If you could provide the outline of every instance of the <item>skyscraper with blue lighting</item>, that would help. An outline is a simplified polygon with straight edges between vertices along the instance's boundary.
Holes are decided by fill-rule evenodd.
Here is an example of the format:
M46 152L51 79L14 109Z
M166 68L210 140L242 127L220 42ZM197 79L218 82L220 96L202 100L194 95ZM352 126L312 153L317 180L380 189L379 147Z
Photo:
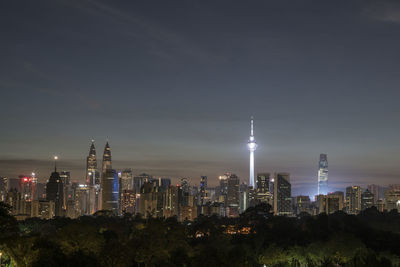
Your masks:
M323 194L325 195L328 194L329 190L328 189L328 166L327 155L325 154L320 154L319 164L318 177L318 195Z

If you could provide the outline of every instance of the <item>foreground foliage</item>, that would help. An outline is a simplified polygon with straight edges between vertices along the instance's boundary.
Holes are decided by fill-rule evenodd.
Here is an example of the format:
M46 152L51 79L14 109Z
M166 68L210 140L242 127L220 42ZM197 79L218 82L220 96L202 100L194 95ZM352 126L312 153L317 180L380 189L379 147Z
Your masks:
M143 219L139 216L133 217L129 215L122 217L101 216L93 217L88 216L73 220L66 218L56 218L52 220L42 220L34 218L18 222L8 213L9 207L0 203L0 249L3 253L3 265L12 266L234 266L310 266L399 266L400 245L400 216L397 212L379 213L374 207L357 216L351 216L340 212L330 215L308 216L304 215L297 218L275 217L270 215L268 206L258 206L248 210L238 218L233 219L213 217L200 217L193 222L178 223L175 218L161 219Z

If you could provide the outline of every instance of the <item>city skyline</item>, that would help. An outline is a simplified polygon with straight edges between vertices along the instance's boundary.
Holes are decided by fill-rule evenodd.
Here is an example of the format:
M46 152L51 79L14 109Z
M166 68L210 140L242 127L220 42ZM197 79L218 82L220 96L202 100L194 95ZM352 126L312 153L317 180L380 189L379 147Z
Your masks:
M400 104L400 0L267 1L217 0L126 1L122 0L13 0L0 2L0 266L275 266L400 266L400 156Z
M374 184L378 184L383 187L386 187L394 183L383 184L378 182L367 183L364 181L360 183L355 183L350 180L348 183L342 186L335 186L336 184L334 180L332 185L325 185L324 192L317 192L320 185L319 180L319 168L316 167L314 171L318 170L318 174L310 179L310 185L305 187L296 187L296 181L292 179L291 184L294 185L293 195L306 195L313 197L319 194L325 194L336 191L344 191L346 187L356 184L365 188L367 185ZM121 171L125 169L133 169L133 174L138 175L145 173L149 174L155 177L166 177L171 179L177 183L184 177L188 179L192 186L200 186L202 177L209 177L209 185L214 186L218 185L220 175L227 173L241 173L240 171L230 170L224 170L218 173L216 177L212 176L207 176L203 172L201 176L195 177L184 175L177 176L171 175L167 175L161 170L156 171L149 169L132 168L129 166L122 166L114 169ZM101 159L96 160L95 151L95 140L91 139L89 151L89 156L86 157L86 169L83 170L79 169L75 172L83 172L84 176L77 178L72 172L72 181L80 183L86 183L87 179L86 179L89 169L89 159L94 155L95 160L91 160L91 164L96 166L98 162L101 163ZM44 183L48 182L48 176L43 177L38 174L37 169L32 171L38 181ZM111 153L108 138L106 138L105 147L103 158L103 165L104 163L104 157L112 157L106 153ZM256 166L255 171L255 176L264 172L278 173L283 171L280 170L274 170L266 169L258 170ZM240 182L249 185L249 176L247 171L247 175L239 176ZM50 161L53 165L50 169L53 168L55 163L60 161L59 155L52 156L52 161ZM319 165L321 168L321 157L326 161L327 154L319 154ZM66 171L70 171L71 169L64 168L60 166L59 170ZM13 176L5 176L9 178L17 178ZM21 173L16 176L24 175L27 173ZM252 117L250 121L254 121ZM47 168L43 168L46 172ZM291 172L287 172L292 176ZM249 169L248 164L246 169ZM93 174L90 171L89 175ZM98 180L101 177L97 177ZM98 171L101 170L99 167Z
M400 4L395 1L337 1L330 3L307 1L300 3L268 2L244 3L240 1L197 2L187 6L175 1L161 4L94 1L46 1L26 2L4 1L0 4L0 28L4 38L0 45L0 89L2 93L0 175L14 177L35 171L42 182L50 176L52 155L60 155L60 168L70 171L74 179L84 179L88 144L92 137L100 147L108 137L113 148L113 166L117 169L129 168L159 176L176 177L189 177L199 183L201 175L208 175L210 185L217 183L217 177L226 171L233 171L243 181L248 179L248 158L247 141L248 118L253 114L257 120L257 143L256 172L290 172L293 194L316 195L316 164L320 153L329 154L329 182L331 189L342 189L349 185L386 184L397 183L400 171L398 159L400 125L396 124L400 111L396 101L399 97L398 57L400 18Z

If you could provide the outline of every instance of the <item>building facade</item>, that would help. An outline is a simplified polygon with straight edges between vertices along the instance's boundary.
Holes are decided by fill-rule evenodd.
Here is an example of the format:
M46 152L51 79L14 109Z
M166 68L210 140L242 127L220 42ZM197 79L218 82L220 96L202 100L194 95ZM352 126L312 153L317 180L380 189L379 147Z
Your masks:
M327 155L325 154L320 154L319 164L318 175L318 195L324 194L322 195L324 195L328 194L329 190L328 189L328 164Z
M346 188L346 212L349 214L357 214L361 211L362 207L362 188L359 186L351 186Z
M275 173L274 178L274 192L273 196L274 200L273 202L274 204L273 206L275 215L291 215L293 214L292 207L291 186L290 181L290 174L288 173Z

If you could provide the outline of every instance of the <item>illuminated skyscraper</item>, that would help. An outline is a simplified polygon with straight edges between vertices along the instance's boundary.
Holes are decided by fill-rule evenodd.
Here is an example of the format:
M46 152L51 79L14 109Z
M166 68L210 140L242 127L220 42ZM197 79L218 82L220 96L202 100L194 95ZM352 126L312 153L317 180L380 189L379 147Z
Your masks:
M136 199L136 195L133 190L122 190L121 197L121 213L124 214L128 213L133 214L135 213Z
M61 181L63 185L63 208L65 211L67 207L68 195L70 184L70 172L68 171L62 171L58 174L60 174Z
M253 117L251 117L250 128L250 135L248 143L248 147L250 152L250 166L249 171L250 169L249 176L249 186L254 188L255 187L254 172L254 151L256 150L257 146L254 136L254 131L253 127L254 123Z
M378 185L372 184L367 186L368 190L374 195L374 204L376 204L380 198L380 186Z
M89 214L95 213L98 209L99 204L100 182L100 177L99 173L97 169L97 163L96 152L94 144L94 140L93 139L90 147L89 154L87 157L86 180L87 189L88 195L88 200L87 202L88 206L87 210Z
M375 206L374 201L374 194L367 189L366 191L362 193L362 210L364 210L372 207Z
M90 186L96 184L96 181L99 182L100 178L98 177L97 164L96 152L94 144L94 140L93 139L90 147L89 154L87 157L86 179L86 184Z
M343 198L344 200L343 192L334 192L336 193L331 193L327 195L317 195L316 198L317 213L319 214L322 213L331 214L335 212L343 210Z
M275 173L274 182L274 195L273 193L274 202L273 200L274 206L274 214L277 215L291 215L292 213L292 202L291 191L290 174L288 173Z
M301 214L302 213L307 213L312 214L311 202L309 196L304 196L300 195L300 196L295 197L295 206L296 210L295 211L297 215Z
M47 201L53 201L55 205L55 216L62 216L63 214L63 198L64 200L63 193L63 184L60 176L58 172L57 171L56 165L56 161L59 157L54 157L55 161L55 167L54 171L51 175L46 186L46 195Z
M150 175L145 173L143 173L139 175L134 177L133 180L133 189L135 192L136 193L140 193L141 189L145 182L148 182L152 180L154 178Z
M119 180L118 173L112 169L111 154L110 146L107 141L104 151L102 167L101 188L101 196L102 202L101 200L102 205L101 210L108 210L113 212L116 214L118 213L119 197Z
M259 202L271 204L271 199L272 195L269 189L270 183L269 185L270 179L270 173L258 173L257 177L256 190L256 198Z
M203 205L207 202L207 176L201 176L200 187L200 203L201 207Z
M102 173L103 173L107 170L112 169L111 152L110 147L108 142L107 142L105 147L103 155L102 168Z
M166 192L167 190L171 185L171 179L169 178L160 178L159 181L160 190L163 192Z
M223 203L225 207L226 205L227 196L228 188L228 178L230 174L231 173L226 173L223 175L219 176L219 183L220 181L218 196L218 202Z
M130 169L126 169L121 172L121 182L120 186L121 188L121 192L125 190L133 190L133 179L132 170Z
M0 177L0 202L5 202L6 200L6 198L8 190L8 178L6 177Z
M26 201L32 201L37 199L36 188L37 182L37 178L35 177L35 173L32 173L30 177L29 177L22 175L19 176L20 184L21 191L23 199Z
M238 176L234 174L230 174L227 180L228 184L227 191L227 202L226 200L227 206L226 205L227 211L227 216L230 217L235 217L239 215L239 206L240 202L239 195L239 185L240 181Z
M400 185L398 184L394 184L396 185L389 185L389 187L385 192L385 209L388 211L392 211L390 210L397 209L399 213L400 211Z
M357 214L361 211L362 205L362 190L360 186L351 186L346 188L346 209L347 213L352 214Z
M319 166L318 175L318 195L323 194L325 195L328 194L329 190L328 189L328 166L327 155L325 154L320 154Z

